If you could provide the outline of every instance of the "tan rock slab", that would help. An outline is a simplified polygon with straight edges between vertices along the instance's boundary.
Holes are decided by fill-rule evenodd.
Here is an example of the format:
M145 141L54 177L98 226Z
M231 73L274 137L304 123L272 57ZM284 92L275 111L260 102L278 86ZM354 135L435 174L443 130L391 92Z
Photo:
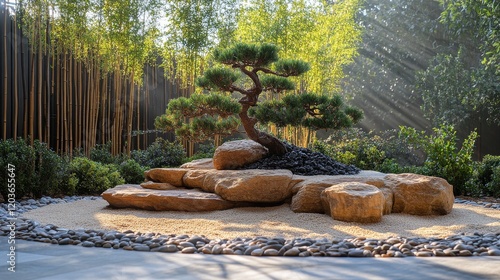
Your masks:
M178 189L178 187L176 187L168 183L160 183L149 181L142 183L139 185L143 188L148 189L165 190L169 190Z
M405 174L390 174L385 177L386 185L392 189L394 196L393 213L404 213L416 215L445 215L451 212L454 201L453 188L446 180L441 178L416 174L407 173Z
M385 186L384 179L385 174L373 171L362 171L356 175L343 175L329 176L325 175L311 176L301 176L305 179L292 187L292 191L293 195L290 207L294 212L313 213L326 213L321 202L321 194L325 189L337 184L348 182L357 182L369 184L381 188ZM293 176L296 181L301 177Z
M293 174L288 170L258 170L252 169L250 170L212 170L206 174L203 186L203 190L209 192L213 192L219 195L224 199L231 201L239 201L265 203L282 202L291 195L291 189L290 182Z
M204 159L199 159L188 162L181 165L180 168L191 169L214 169L213 161L212 158L202 158Z
M387 187L381 187L383 188L379 188L382 192L384 196L384 201L385 199L383 213L385 215L391 214L392 212L394 197L394 195L391 188Z
M217 195L212 193L208 193L195 189L159 190L145 189L138 185L119 185L102 193L102 197L113 207L118 208L132 208L148 210L165 211L186 211L191 212L210 211L230 209L237 206L237 203L224 200Z
M348 222L373 223L382 221L383 211L385 201L384 196L378 188L372 185L356 182L348 182L332 186L324 190L321 195L321 199L327 214L336 220Z
M202 190L206 175L212 170L206 169L194 169L192 170L187 171L183 177L183 185L187 187L194 188L201 188Z
M179 168L155 168L149 170L145 172L145 176L146 180L162 183L168 183L176 187L183 187L183 183L182 179L184 175L189 169Z
M257 161L265 156L268 152L267 148L256 142L251 140L238 140L236 141L232 141L226 142L219 146L215 151L213 158L213 164L215 169L222 170L233 170L243 166Z

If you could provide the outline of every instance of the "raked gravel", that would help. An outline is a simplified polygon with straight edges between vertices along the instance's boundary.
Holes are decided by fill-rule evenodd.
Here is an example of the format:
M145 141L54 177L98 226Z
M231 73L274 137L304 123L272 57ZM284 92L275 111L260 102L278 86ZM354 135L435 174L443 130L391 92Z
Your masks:
M415 256L419 257L442 256L500 256L500 202L476 202L457 198L452 212L444 216L415 216L403 214L392 214L384 216L382 222L374 224L347 223L334 220L325 214L293 213L287 205L263 208L253 207L210 212L161 212L127 209L114 209L107 207L107 203L99 197L74 197L60 198L44 197L38 200L31 199L18 202L14 205L0 204L0 235L8 236L15 233L15 238L62 245L71 245L169 253L233 254L257 256L304 256L355 257L400 257Z

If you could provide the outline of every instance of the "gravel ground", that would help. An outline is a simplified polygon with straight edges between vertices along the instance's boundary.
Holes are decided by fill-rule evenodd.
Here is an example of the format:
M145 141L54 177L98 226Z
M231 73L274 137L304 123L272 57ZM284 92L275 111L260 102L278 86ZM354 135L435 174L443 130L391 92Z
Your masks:
M83 228L87 229L143 232L151 232L167 234L173 234L204 235L208 238L228 238L264 236L290 238L346 238L351 237L384 238L391 236L443 237L454 234L479 232L484 233L500 233L500 211L496 209L473 206L465 204L455 204L453 210L450 214L442 216L416 216L404 214L392 214L384 216L380 223L370 224L362 224L337 221L324 214L304 213L293 213L287 205L264 208L257 207L239 208L221 211L207 212L161 212L127 209L113 209L108 207L108 203L100 198L95 200L81 200L69 203L53 204L27 212L23 216L29 219L35 220L43 224L54 224L60 227L74 229Z
M230 254L260 256L280 256L365 257L398 257L467 256L500 256L500 204L493 201L472 201L456 198L453 211L450 215L421 217L402 214L385 215L382 222L374 224L361 224L340 222L322 214L293 213L287 204L268 208L253 207L201 213L185 212L162 212L109 208L104 200L98 197L66 197L62 199L45 197L39 200L30 199L12 204L0 204L0 234L12 238L62 245L69 245L167 253L204 254Z

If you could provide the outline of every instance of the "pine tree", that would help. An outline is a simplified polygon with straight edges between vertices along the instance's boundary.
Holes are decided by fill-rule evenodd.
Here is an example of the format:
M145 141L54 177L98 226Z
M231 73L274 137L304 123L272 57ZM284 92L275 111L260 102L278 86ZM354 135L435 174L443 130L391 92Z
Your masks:
M279 155L286 153L286 146L274 136L255 128L258 121L263 124L271 123L281 127L289 125L306 127L314 129L339 129L352 126L362 118L363 114L359 109L344 105L340 96L317 95L312 93L288 94L279 100L268 99L259 102L262 93L280 94L294 89L294 85L287 77L298 76L308 71L311 66L303 61L290 59L283 60L278 58L278 48L271 44L249 44L239 43L226 49L216 49L213 53L214 60L225 67L212 67L205 71L203 75L196 80L196 85L211 93L207 94L195 94L188 98L183 97L171 100L164 115L157 117L155 124L158 129L169 130L175 130L177 136L188 140L201 141L217 135L225 135L233 133L241 123L248 137L268 148L270 153ZM238 93L243 96L237 101L225 93ZM239 120L234 115L239 115Z

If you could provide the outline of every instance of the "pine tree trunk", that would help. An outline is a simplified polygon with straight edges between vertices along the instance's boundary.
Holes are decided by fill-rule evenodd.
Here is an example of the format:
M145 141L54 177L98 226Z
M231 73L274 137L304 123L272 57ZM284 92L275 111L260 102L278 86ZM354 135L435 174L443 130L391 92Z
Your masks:
M252 140L264 146L268 149L270 154L275 155L281 155L286 153L287 151L286 147L280 140L273 136L265 132L260 131L255 128L255 123L256 125L257 120L248 116L248 110L251 106L248 104L242 103L242 110L239 114L243 126L248 137Z

